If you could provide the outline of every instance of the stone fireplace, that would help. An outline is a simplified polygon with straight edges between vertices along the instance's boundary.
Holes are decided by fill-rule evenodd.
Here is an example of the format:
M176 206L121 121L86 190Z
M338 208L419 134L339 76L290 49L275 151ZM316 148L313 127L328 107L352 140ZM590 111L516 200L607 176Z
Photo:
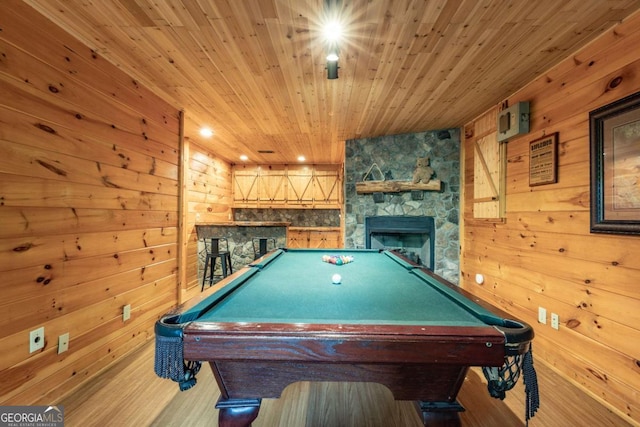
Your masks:
M387 136L345 141L345 248L364 248L368 245L383 245L387 247L394 245L410 246L420 259L422 264L453 283L459 283L459 246L460 146L460 129L450 129L409 134ZM429 157L435 174L434 178L442 181L442 191L412 191L366 194L357 194L356 183L361 182L374 163L380 168L385 180L411 181L416 161L420 157ZM377 217L405 217L430 218L433 223L433 231L409 238L408 233L395 233L403 235L401 241L392 241L392 233L379 233L378 237L370 235L367 229L367 219Z
M433 271L435 264L435 226L433 217L413 216L374 216L365 218L365 247L372 249L389 249L397 251L410 260Z

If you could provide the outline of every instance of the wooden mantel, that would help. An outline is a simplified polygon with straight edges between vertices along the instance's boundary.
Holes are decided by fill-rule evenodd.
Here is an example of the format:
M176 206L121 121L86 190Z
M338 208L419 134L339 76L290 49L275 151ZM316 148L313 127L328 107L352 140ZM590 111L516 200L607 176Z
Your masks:
M356 183L356 191L358 194L379 193L379 192L386 193L395 193L414 190L435 191L441 191L441 181L436 179L430 181L427 183L413 183L410 181L395 181L391 180L387 181L365 181Z

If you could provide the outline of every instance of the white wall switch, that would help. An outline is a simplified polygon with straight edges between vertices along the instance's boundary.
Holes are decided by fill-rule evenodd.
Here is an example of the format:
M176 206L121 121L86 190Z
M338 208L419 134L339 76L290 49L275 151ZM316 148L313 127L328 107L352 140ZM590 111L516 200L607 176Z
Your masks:
M58 345L58 354L65 352L68 350L69 342L69 333L66 333L59 336Z
M547 314L546 309L542 307L539 307L538 316L538 322L542 324L546 324L547 322L546 318Z
M45 338L44 327L40 327L40 328L30 331L29 345L30 353L32 353L45 347Z
M559 328L559 318L558 314L554 313L551 313L551 327L556 330L560 329Z
M130 319L131 313L131 306L130 304L123 306L123 321L126 321Z

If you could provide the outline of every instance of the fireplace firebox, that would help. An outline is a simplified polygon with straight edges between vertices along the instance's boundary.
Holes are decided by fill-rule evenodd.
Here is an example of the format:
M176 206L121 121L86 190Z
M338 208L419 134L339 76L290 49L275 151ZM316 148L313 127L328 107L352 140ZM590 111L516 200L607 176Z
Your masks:
M372 249L385 249L396 250L414 262L424 266L433 271L435 267L435 223L433 217L423 216L374 216L365 218L365 247Z

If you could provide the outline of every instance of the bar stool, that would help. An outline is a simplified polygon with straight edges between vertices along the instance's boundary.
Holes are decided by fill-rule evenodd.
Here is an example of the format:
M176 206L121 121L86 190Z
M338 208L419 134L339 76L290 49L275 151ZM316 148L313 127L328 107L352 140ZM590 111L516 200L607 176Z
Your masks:
M209 281L209 285L213 285L214 273L217 259L220 259L222 274L222 278L226 277L233 272L231 260L231 256L229 250L228 242L226 238L211 238L209 239L203 239L204 243L206 256L204 266L201 291L203 291L205 286L205 282L208 277ZM208 270L211 273L207 276Z
M275 238L257 237L252 238L252 242L254 253L254 260L259 258L267 253L270 249L275 249L276 245ZM268 244L271 243L271 245Z

